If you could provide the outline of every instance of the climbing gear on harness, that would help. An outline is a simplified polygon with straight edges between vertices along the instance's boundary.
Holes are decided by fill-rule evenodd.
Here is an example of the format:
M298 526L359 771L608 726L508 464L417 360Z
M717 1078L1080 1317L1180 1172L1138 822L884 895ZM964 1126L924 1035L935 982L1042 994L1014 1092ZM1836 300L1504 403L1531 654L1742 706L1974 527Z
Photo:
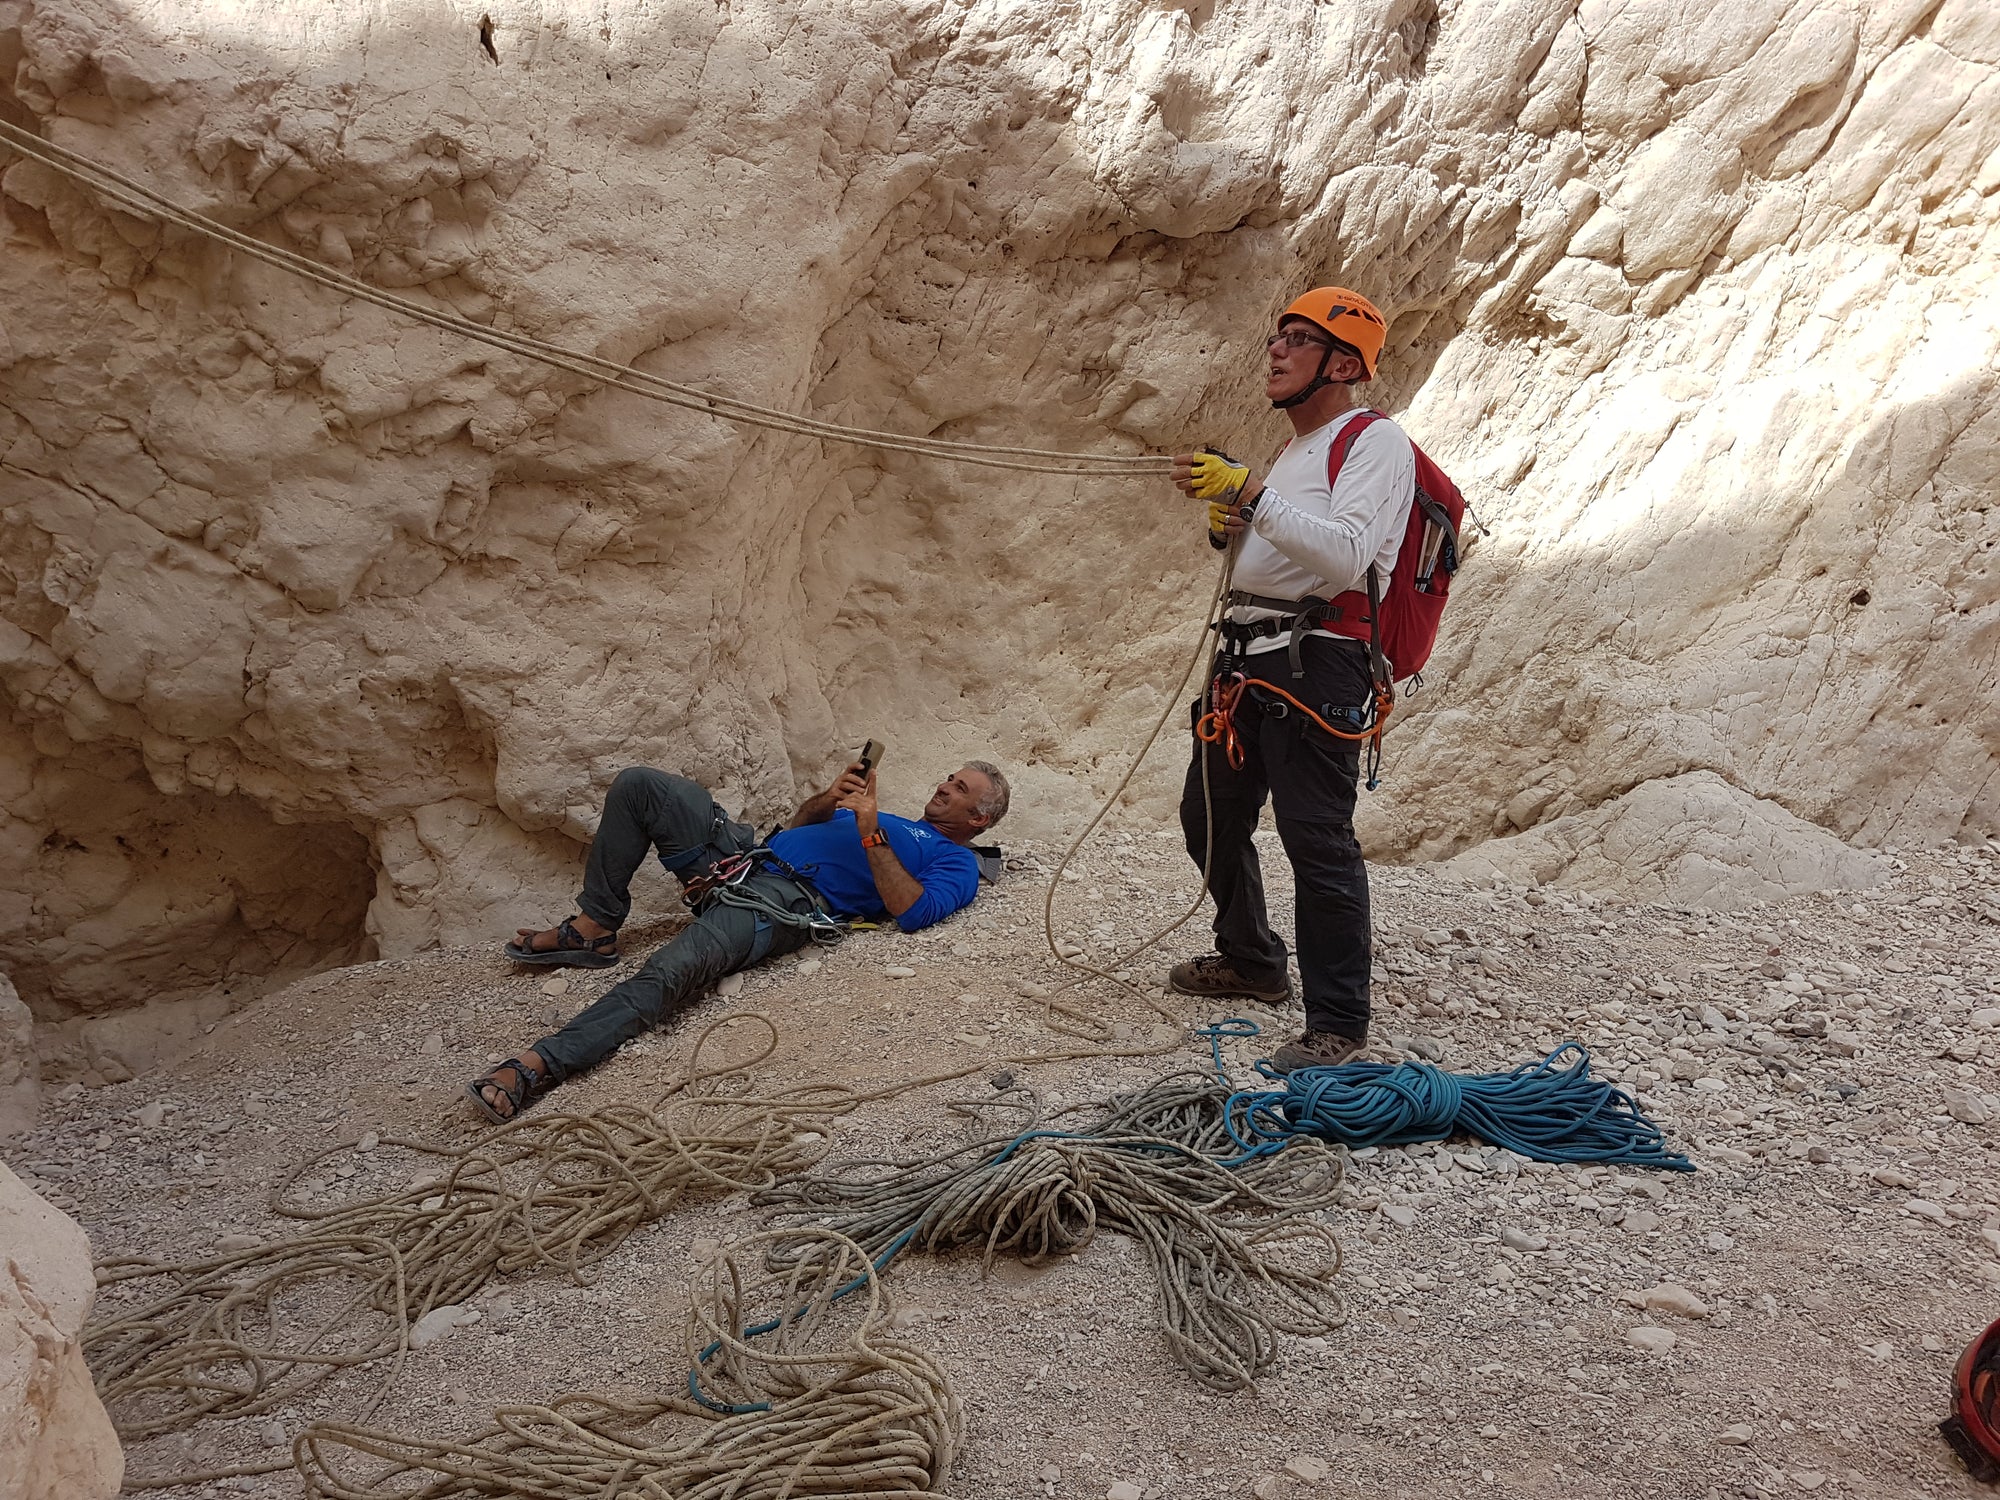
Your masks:
M1307 1030L1298 1038L1275 1049L1269 1061L1271 1072L1281 1075L1317 1068L1332 1068L1346 1064L1365 1048L1367 1039L1350 1037L1336 1032Z
M1662 1131L1623 1090L1590 1075L1588 1050L1568 1041L1541 1060L1502 1074L1454 1074L1421 1061L1399 1064L1355 1063L1280 1073L1273 1060L1256 1062L1256 1070L1280 1088L1236 1090L1227 1104L1230 1133L1248 1159L1282 1149L1286 1141L1303 1133L1357 1148L1398 1146L1464 1134L1532 1159L1560 1163L1622 1163L1678 1171L1695 1170L1685 1155L1668 1150ZM1255 1026L1232 1017L1230 1027ZM1212 1043L1219 1060L1220 1039Z
M1169 971L1169 987L1180 993L1199 997L1244 996L1275 1005L1289 1004L1294 997L1288 973L1261 980L1244 975L1229 959L1212 951L1176 964Z
M796 869L762 843L750 849L718 859L706 873L684 881L683 902L697 913L711 900L746 909L780 925L804 929L817 944L837 945L858 922L832 914L810 878L810 872ZM809 910L799 911L747 884L749 876L760 871L774 874L792 884L809 903Z
M1336 352L1347 353L1359 359L1363 367L1363 380L1373 380L1386 337L1386 325L1380 311L1367 299L1342 287L1315 288L1296 299L1279 318L1304 318L1332 336L1334 343L1323 349L1313 379L1291 396L1271 402L1274 409L1291 409L1311 399L1317 392L1335 383L1326 377L1326 367Z
M596 938L585 938L574 925L574 917L566 917L556 925L557 947L538 951L522 941L508 942L502 950L508 958L521 965L594 968L610 967L618 962L617 935L615 930Z
M1278 685L1259 679L1251 679L1239 670L1220 671L1208 686L1208 709L1197 720L1195 734L1204 743L1220 745L1231 768L1240 771L1246 759L1235 721L1246 691L1253 688L1282 700L1266 709L1279 716L1295 709L1332 738L1367 743L1366 785L1372 792L1379 784L1380 740L1395 703L1393 685L1377 676L1368 708L1342 709L1323 704L1324 715ZM1328 719L1345 716L1357 726L1352 730L1337 729Z
M1939 1430L1976 1480L1988 1484L2000 1479L2000 1321L1996 1321L1967 1347L1955 1368L1951 1415L1939 1423Z

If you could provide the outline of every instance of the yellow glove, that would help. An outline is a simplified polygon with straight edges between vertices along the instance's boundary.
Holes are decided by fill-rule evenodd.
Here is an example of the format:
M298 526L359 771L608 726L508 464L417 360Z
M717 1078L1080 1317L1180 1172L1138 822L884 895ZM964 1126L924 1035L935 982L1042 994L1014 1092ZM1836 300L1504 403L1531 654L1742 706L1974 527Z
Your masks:
M1209 501L1207 507L1207 522L1210 533L1214 535L1224 535L1226 521L1237 514L1236 496L1232 494L1226 498Z
M1205 451L1195 456L1191 471L1195 497L1207 501L1227 499L1239 493L1249 478L1250 469L1219 452ZM1211 525L1216 525L1211 507Z

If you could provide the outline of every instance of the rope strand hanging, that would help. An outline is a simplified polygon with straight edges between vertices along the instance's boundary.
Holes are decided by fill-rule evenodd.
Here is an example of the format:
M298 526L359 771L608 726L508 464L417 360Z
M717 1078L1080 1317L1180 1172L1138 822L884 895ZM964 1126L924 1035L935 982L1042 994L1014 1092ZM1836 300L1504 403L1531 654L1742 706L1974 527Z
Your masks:
M84 187L124 212L193 232L315 284L373 304L400 315L608 386L727 421L802 436L988 468L1074 477L1155 478L1169 474L1173 460L1165 455L1076 454L1059 450L972 443L883 432L811 418L673 380L571 348L487 325L373 286L302 255L265 242L187 207L99 162L0 119L0 144Z

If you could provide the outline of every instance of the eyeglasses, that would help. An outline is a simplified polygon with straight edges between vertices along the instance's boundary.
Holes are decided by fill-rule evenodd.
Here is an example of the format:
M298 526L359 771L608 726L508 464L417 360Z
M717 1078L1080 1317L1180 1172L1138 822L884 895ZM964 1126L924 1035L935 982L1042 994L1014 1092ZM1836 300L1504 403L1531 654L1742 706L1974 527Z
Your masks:
M1331 344L1325 340L1316 338L1297 330L1281 330L1268 338L1266 342L1267 352L1275 353L1284 350L1294 350L1306 347L1330 348Z

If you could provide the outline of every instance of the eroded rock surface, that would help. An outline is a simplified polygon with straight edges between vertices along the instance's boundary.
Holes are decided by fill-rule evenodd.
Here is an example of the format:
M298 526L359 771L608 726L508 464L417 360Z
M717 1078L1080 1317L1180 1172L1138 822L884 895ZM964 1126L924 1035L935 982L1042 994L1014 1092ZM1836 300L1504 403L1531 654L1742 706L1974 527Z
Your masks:
M107 1500L118 1493L124 1470L122 1453L84 1362L79 1335L96 1293L90 1248L82 1229L27 1188L5 1165L0 1165L0 1396L0 1500Z
M40 1072L32 1014L20 998L17 989L5 974L0 972L0 1140L31 1130L37 1118Z
M1493 876L1512 883L1581 889L1628 899L1727 911L1817 891L1870 889L1889 878L1884 860L1855 849L1769 800L1754 798L1706 771L1649 782L1587 811L1556 818L1522 834L1491 840L1444 862L1444 870L1462 877Z
M1363 831L1379 853L1439 857L1699 769L1862 845L2000 827L1994 570L2000 46L1987 0L1754 0L1728 7L1525 0L1442 12L1427 3L1027 6L938 0L605 7L541 0L496 15L489 56L469 12L397 3L216 9L182 0L0 0L0 111L263 237L463 313L823 418L900 431L1111 452L1276 443L1254 374L1268 317L1298 287L1332 279L1367 289L1394 317L1386 380L1373 390L1464 483L1493 533L1473 554L1425 693L1410 701ZM213 807L260 822L236 840L295 868L373 869L371 914L314 943L412 947L493 936L565 899L602 787L633 760L679 769L770 815L869 733L892 740L884 794L903 803L948 759L986 752L1017 769L1020 830L1049 829L1109 784L1186 643L1213 567L1192 509L1162 486L1039 480L737 430L460 342L104 207L37 164L0 177L0 678L21 731L0 747L0 776L38 788L80 766L147 804L146 818L211 833ZM298 948L332 905L297 881L250 914L143 900L105 912L98 946L195 982L219 920ZM92 907L97 877L58 859L88 809L12 810L0 899ZM39 1016L72 1015L74 923L3 924L0 953ZM1172 750L1137 783L1145 817L1178 780Z

